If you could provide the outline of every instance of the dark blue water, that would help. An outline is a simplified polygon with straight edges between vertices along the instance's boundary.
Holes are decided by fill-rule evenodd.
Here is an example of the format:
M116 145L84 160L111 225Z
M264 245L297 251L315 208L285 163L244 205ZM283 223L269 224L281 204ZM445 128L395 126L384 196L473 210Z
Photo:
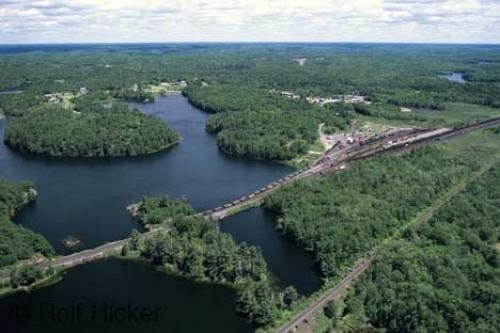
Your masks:
M283 287L290 285L295 286L298 291L303 294L309 294L319 289L321 283L319 278L314 274L315 268L312 256L306 254L303 249L292 243L283 239L279 231L275 229L275 220L276 216L271 212L267 211L259 207L238 214L230 217L220 223L220 230L232 234L236 241L259 246L263 253L268 265L279 280L279 284Z
M0 144L0 176L12 180L33 180L39 193L37 201L19 215L16 221L42 234L61 252L69 252L61 244L61 240L69 234L83 240L83 247L74 250L96 246L104 242L126 237L131 229L138 226L125 209L127 205L140 199L141 195L154 195L167 194L173 197L184 197L198 210L212 208L249 192L290 172L290 168L278 164L255 161L235 160L220 153L217 148L215 138L205 132L206 114L193 107L181 96L160 97L155 104L132 104L144 112L162 118L181 136L181 143L168 151L154 156L104 161L92 160L61 160L18 153ZM201 284L169 276L148 265L112 259L69 269L61 282L35 291L30 294L15 294L0 301L1 332L75 331L84 332L108 330L114 332L246 332L253 330L246 321L234 312L235 292L225 287ZM272 215L259 208L232 217L222 223L222 230L232 234L236 240L260 246L270 269L284 286L293 285L302 293L309 293L319 286L311 257L295 245L284 239L275 229ZM78 325L51 319L44 321L38 316L44 303L64 311L82 302L84 310L104 302L116 307L125 306L162 307L161 321L150 323L141 322L133 325L113 322L96 322L88 315L83 314ZM27 320L21 315L12 315L17 310L31 312ZM3 119L0 123L0 136L7 125Z
M181 143L166 152L153 156L105 161L93 160L62 160L24 154L13 151L4 145L0 145L0 177L12 180L29 180L34 182L39 195L36 203L21 213L15 221L44 235L59 252L68 252L61 244L61 239L73 235L82 241L82 246L76 250L94 247L108 241L125 238L133 228L139 227L126 210L126 206L139 200L142 195L167 195L177 198L184 197L197 210L209 209L250 192L290 172L290 168L274 163L231 159L218 151L215 139L204 130L207 115L191 106L183 96L159 97L156 103L133 105L166 121L181 137ZM6 122L0 120L0 134L2 138Z
M144 332L175 333L222 332L252 332L252 327L241 317L235 314L233 307L236 295L231 289L220 286L200 284L180 278L173 277L155 270L152 265L113 259L85 265L71 269L63 280L54 285L36 290L30 294L16 294L1 300L0 305L0 329L1 333L50 332L76 333L103 332L113 333ZM109 315L105 316L102 312L105 306L108 311ZM126 317L121 309L126 309Z

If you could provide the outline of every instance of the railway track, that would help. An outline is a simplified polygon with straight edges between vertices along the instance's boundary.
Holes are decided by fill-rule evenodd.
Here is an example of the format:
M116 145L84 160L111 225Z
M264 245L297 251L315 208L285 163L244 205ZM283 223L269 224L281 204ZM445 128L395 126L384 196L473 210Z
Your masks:
M380 147L364 149L361 146L353 147L353 154L334 162L327 160L319 164L313 164L311 167L302 169L268 185L248 195L235 200L223 206L197 214L197 215L217 220L225 217L230 210L244 206L261 199L280 187L306 177L331 172L342 170L342 165L371 157L383 153L407 150L411 149L437 141L444 140L476 130L500 125L500 117L498 117L477 123L453 129L421 139L410 142L393 145L389 147ZM74 266L104 257L115 251L119 251L128 240L127 238L102 245L93 249L86 250L66 256L62 256L36 265L44 269L50 267L60 267L65 268ZM164 227L143 234L140 236L146 238L160 232L167 232L169 228ZM9 272L5 271L0 271L0 282L9 278Z
M342 291L346 289L348 285L366 270L374 259L374 253L372 253L360 261L357 265L353 267L352 271L333 288L329 290L322 295L314 302L306 308L294 316L285 324L277 329L276 333L287 333L295 331L300 324L310 318L317 311L324 307L328 301L333 300L340 296ZM347 158L344 162L353 162L369 158L380 153L393 152L417 148L434 142L438 142L471 132L471 131L498 126L500 125L500 117L498 117L470 125L448 130L441 133L410 142L406 142L382 149L378 148L370 149L360 154ZM433 212L431 209L430 213L423 218L424 223L431 218ZM463 184L463 186L458 188L456 192L463 190L466 184ZM338 163L329 167L333 168L338 168ZM448 199L454 196L450 195Z
M336 286L324 294L316 301L308 307L294 316L289 322L278 328L277 333L286 333L293 332L299 324L306 320L323 307L325 306L328 301L334 300L340 296L345 289L369 267L375 256L371 255L359 261L356 266L354 266L350 273L345 276Z
M412 141L402 142L394 144L388 147L377 147L365 150L346 158L343 162L349 163L373 157L375 155L382 153L395 153L413 149L436 142L447 140L457 136L465 134L476 130L500 126L500 117L496 117L477 123L447 130L433 135Z

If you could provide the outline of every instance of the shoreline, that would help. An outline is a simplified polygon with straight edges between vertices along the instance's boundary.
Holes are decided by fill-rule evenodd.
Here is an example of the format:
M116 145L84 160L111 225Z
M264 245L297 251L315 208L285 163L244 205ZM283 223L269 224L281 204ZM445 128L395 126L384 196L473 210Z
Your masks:
M35 290L44 287L53 285L59 282L63 279L64 275L64 270L59 270L61 271L57 271L52 275L48 276L41 279L28 286L24 286L13 288L9 285L0 286L0 302L4 298L8 296L22 292L30 293Z
M165 96L178 95L182 95L182 91L181 90L179 91L168 91L161 93L160 93L156 96Z
M133 155L101 156L94 156L80 155L76 156L58 155L52 155L48 153L36 153L26 149L21 149L15 146L11 146L7 141L5 145L19 153L24 154L57 160L74 160L97 161L106 161L111 160L126 159L143 158L160 154L167 152L168 150L181 143L180 137L179 139L159 149L150 152ZM2 119L0 116L0 120Z

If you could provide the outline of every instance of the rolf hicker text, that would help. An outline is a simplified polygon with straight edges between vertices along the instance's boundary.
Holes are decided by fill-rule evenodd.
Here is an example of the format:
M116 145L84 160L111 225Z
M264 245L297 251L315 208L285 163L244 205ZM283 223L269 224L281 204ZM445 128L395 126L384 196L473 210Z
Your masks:
M78 303L66 304L41 303L31 308L13 309L13 314L23 321L36 321L44 323L79 324L77 323L89 322L98 324L103 323L122 323L126 324L143 323L155 323L159 321L161 311L161 307L155 306L133 305L134 304L119 305L109 304L105 302L88 304L79 301Z

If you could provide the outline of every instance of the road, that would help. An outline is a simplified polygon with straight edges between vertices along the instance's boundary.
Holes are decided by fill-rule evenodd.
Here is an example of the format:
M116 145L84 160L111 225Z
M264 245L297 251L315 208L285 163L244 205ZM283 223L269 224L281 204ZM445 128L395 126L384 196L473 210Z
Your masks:
M476 130L500 125L500 117L453 129L423 130L416 130L413 136L405 132L403 141L397 134L391 136L378 138L368 145L354 145L347 148L341 148L327 151L326 155L321 157L310 167L297 171L254 192L215 209L199 213L198 215L215 220L219 220L229 215L236 210L239 210L260 200L284 185L289 184L303 178L315 175L321 175L331 172L337 172L343 170L347 164L372 157L383 153L398 152L412 149L467 133ZM36 265L43 269L50 267L59 268L67 268L104 257L115 251L119 251L129 239L125 239L107 243L96 248L65 256L61 256ZM142 234L141 237L147 238L157 233L168 231L168 227L163 227ZM9 276L9 271L0 271L0 281L4 282Z

